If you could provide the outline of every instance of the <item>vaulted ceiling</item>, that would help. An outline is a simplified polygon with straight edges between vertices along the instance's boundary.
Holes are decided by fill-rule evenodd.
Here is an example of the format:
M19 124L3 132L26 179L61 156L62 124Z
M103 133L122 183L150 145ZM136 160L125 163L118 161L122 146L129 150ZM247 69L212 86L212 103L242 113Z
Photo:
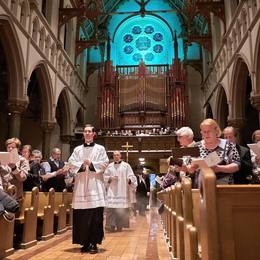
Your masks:
M76 53L77 55L85 49L99 46L106 43L109 34L113 41L117 29L126 21L135 18L140 18L139 21L143 18L152 17L157 18L164 22L170 29L172 33L176 32L178 39L182 39L183 47L192 45L192 43L196 43L211 51L212 47L210 26L208 26L210 23L211 12L220 18L225 23L224 0L213 0L71 0L73 8L64 8L60 9L60 27L73 17L78 16L79 39L76 45Z
M140 15L144 15L148 14L161 16L163 18L167 13L172 12L176 12L182 24L183 28L183 33L179 37L183 37L187 34L192 32L201 35L207 34L208 30L207 22L205 18L199 14L196 4L196 0L94 0L94 2L98 2L101 10L101 14L98 19L98 28L100 32L107 28L107 26L112 16L116 15L127 16ZM95 25L90 20L86 20L82 25L83 32L88 39L92 37L94 33L94 29ZM165 10L160 9L161 2L167 3L169 7ZM131 9L125 10L121 10L121 8L126 2L130 3L126 6ZM80 0L77 0L78 4L87 3L91 3L91 0L84 1Z

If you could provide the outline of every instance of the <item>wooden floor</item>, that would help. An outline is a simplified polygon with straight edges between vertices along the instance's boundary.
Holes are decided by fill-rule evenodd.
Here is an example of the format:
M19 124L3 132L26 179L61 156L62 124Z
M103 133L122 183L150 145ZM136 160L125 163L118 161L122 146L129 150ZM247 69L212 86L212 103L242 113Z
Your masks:
M130 228L126 229L121 232L110 233L106 233L102 245L99 245L99 253L94 255L87 253L80 253L80 245L71 244L71 230L61 235L55 236L52 240L39 242L36 246L26 250L19 250L5 259L20 259L18 260L37 259L87 259L130 260L143 260L141 259L154 260L160 259L162 260L171 259L163 234L163 231L159 216L156 208L152 208L147 212L146 217L141 216L131 217Z

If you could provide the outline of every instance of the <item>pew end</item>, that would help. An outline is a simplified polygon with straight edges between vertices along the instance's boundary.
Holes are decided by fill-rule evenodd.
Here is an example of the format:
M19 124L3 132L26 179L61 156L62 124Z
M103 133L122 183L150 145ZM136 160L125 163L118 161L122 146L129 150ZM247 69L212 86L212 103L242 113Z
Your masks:
M62 234L63 233L67 230L66 221L67 210L66 207L65 202L67 191L68 190L64 189L63 192L56 192L55 194L55 198L54 217L54 232L58 234Z
M66 208L66 223L67 229L72 229L72 218L73 214L72 209L72 199L73 193L71 192L66 192L66 194L63 194L64 198L64 204Z
M37 228L37 233L38 239L46 240L50 239L55 236L54 235L54 215L55 195L55 191L52 187L48 192L39 192L39 204L37 214L38 223Z
M10 255L14 252L13 242L14 224L15 220L8 221L2 216L0 216L0 230L1 234L5 234L5 236L1 235L0 238L0 259ZM11 196L11 197L15 197L16 193L17 193L17 189L14 185L10 185L7 190L7 194Z
M216 177L211 169L204 169L201 178L202 183L200 193L201 191L201 204L200 208L201 216L201 236L202 258L204 260L229 260L260 259L260 252L258 249L260 238L260 185L216 185Z
M24 249L28 248L37 244L36 229L37 231L37 211L39 199L39 190L37 187L33 187L32 192L24 192L23 197L23 199L19 213L15 220L15 239L17 246L23 249Z

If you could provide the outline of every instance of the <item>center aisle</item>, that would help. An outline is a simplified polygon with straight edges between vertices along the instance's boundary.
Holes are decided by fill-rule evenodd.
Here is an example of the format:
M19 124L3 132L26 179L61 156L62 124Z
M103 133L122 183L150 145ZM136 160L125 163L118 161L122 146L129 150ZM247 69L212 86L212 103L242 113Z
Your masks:
M20 250L6 259L14 259L18 260L33 259L37 260L41 259L101 259L114 260L118 259L123 260L145 260L143 259L152 260L160 259L161 260L171 259L163 234L162 226L160 222L160 217L157 212L157 208L152 208L147 212L146 217L141 216L131 217L130 229L124 229L122 232L106 233L102 245L99 245L99 253L92 255L88 253L80 253L80 245L75 245L71 243L71 231L69 231L48 241L42 241L32 248L25 250Z

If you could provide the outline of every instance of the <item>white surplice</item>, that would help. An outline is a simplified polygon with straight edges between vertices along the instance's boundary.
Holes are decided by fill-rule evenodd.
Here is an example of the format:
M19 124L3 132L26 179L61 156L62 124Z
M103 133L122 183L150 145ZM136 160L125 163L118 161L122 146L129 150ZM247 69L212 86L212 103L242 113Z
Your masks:
M131 166L127 163L123 161L121 163L117 164L113 162L109 164L109 165L106 169L104 174L104 178L107 185L107 207L110 208L129 208L131 203L130 198L130 193L134 191L136 189L137 185L137 180L132 170ZM117 180L112 180L109 184L109 178L114 176L118 176ZM131 184L127 184L129 180L131 180Z
M71 171L75 176L75 182L74 187L72 204L72 208L77 209L87 209L91 208L104 207L106 206L105 189L103 175L105 169L108 164L109 160L106 153L105 149L102 145L95 144L94 146L90 146L84 147L84 145L77 146L74 150L68 161L72 168ZM90 171L88 166L84 172L79 172L80 169L83 163L86 159L90 160L94 167L95 171Z

